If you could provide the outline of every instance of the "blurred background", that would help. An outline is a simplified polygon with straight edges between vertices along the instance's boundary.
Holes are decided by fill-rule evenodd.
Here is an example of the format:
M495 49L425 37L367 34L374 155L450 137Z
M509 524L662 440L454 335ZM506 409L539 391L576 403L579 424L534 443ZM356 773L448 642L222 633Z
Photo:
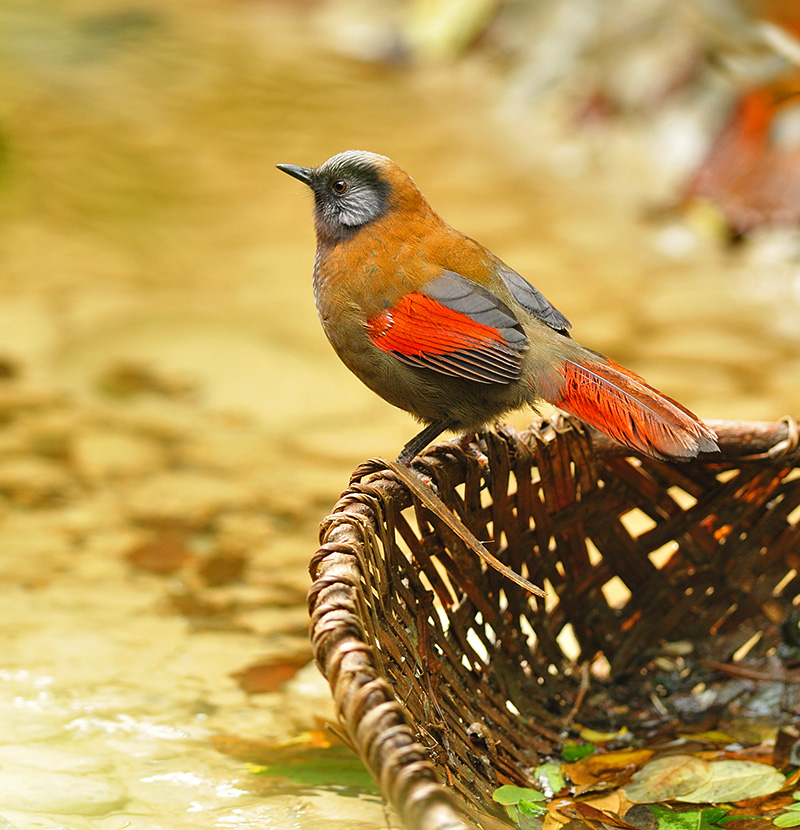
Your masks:
M310 193L274 169L277 162L313 166L345 148L386 153L409 171L442 217L490 248L537 286L572 321L577 339L627 365L706 418L773 420L800 410L800 11L793 0L547 0L2 0L0 11L0 569L4 596L0 624L0 828L324 828L337 819L356 829L392 826L367 775L323 726L330 713L326 687L311 668L304 599L319 520L330 510L355 464L369 456L394 456L417 426L360 385L335 358L317 322L310 284L314 250Z

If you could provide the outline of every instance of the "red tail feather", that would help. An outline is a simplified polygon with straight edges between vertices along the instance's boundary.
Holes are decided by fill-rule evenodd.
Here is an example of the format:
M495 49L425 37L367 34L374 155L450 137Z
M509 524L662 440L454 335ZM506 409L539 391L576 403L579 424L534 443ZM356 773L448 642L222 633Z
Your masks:
M561 409L582 419L625 445L657 458L687 458L696 456L699 451L714 451L718 449L715 434L693 414L675 401L659 392L634 373L610 360L606 362L591 361L581 364L567 361L558 369L564 378L558 398L552 402Z

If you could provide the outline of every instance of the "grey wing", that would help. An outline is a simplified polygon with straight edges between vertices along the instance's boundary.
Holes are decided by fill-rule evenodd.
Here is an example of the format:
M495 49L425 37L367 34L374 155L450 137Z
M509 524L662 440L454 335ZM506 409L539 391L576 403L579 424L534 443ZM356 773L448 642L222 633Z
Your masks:
M527 346L527 338L522 327L511 309L490 291L479 284L453 271L445 270L440 276L425 284L421 292L453 311L465 315L478 323L497 329L506 343L513 349L524 351Z
M541 293L519 274L507 267L503 267L498 270L499 275L517 303L521 305L524 309L563 335L569 336L568 330L571 326L569 320L550 303Z

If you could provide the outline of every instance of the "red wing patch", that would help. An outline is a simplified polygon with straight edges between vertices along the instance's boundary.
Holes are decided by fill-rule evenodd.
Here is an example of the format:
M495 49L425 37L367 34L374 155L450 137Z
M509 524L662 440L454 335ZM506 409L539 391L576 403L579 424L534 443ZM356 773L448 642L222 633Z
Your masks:
M478 322L466 315L455 311L422 293L415 292L405 296L397 305L374 316L367 323L367 333L374 344L383 351L392 355L405 364L482 383L497 383L506 384L519 379L522 354L520 348L509 345L498 329Z

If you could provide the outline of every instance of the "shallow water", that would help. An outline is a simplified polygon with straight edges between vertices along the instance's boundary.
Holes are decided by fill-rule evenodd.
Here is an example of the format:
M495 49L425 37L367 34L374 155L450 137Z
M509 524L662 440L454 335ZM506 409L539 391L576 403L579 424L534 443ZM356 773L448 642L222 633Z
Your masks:
M732 251L682 219L643 220L668 190L630 150L650 134L608 134L600 151L590 136L567 137L557 118L514 111L503 83L479 61L425 67L377 66L345 56L348 16L276 3L150 3L18 1L0 10L0 358L21 376L0 382L0 574L5 585L0 631L0 816L9 828L313 828L344 820L348 827L378 828L388 821L375 789L319 737L328 703L326 688L305 668L284 688L248 695L231 675L266 658L288 666L309 660L304 595L317 528L358 460L395 453L415 428L408 417L377 400L339 365L319 330L309 286L313 247L308 193L274 169L275 162L314 164L349 146L387 153L408 169L446 220L481 240L532 281L572 320L577 339L626 363L706 417L769 419L800 412L800 282L792 262L793 234L771 234Z

